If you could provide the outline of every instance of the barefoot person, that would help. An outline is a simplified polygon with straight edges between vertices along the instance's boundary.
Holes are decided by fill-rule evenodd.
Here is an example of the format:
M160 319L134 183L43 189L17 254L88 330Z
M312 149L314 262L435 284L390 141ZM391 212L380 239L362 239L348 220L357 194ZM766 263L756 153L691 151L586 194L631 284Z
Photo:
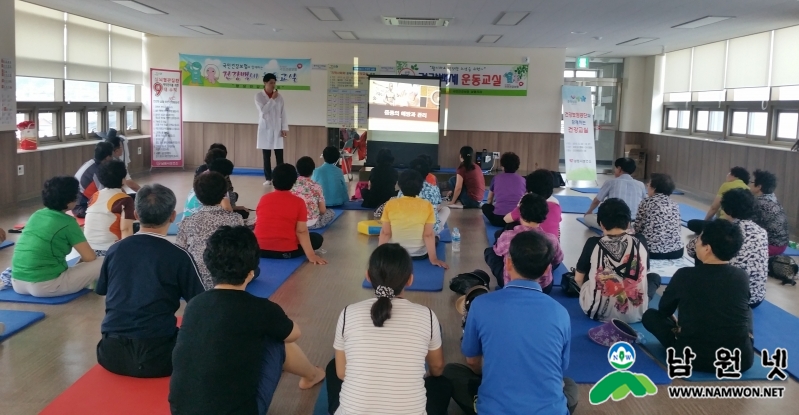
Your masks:
M271 152L275 150L276 165L283 164L283 157L284 139L288 133L288 124L285 111L283 98L276 89L276 76L270 72L263 76L264 89L255 95L255 104L259 111L259 119L257 137L257 148L262 150L264 166L265 186L271 185L272 177Z

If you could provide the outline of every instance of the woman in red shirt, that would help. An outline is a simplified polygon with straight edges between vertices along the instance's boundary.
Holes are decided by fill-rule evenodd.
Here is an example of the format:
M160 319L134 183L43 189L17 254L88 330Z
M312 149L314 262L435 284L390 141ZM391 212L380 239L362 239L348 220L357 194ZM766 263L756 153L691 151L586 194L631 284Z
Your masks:
M474 149L469 146L465 146L460 149L460 157L461 163L456 171L456 175L450 178L448 182L450 187L453 191L451 198L450 207L455 208L480 208L484 196L485 188L485 181L482 172L474 163Z

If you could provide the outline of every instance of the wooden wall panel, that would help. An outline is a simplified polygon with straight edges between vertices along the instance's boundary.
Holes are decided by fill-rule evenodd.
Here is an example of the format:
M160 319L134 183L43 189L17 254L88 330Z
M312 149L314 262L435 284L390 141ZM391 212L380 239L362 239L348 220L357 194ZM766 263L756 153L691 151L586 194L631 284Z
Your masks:
M0 133L0 206L8 206L12 204L16 201L17 177L17 167L16 158L17 140L14 131L4 131Z
M40 194L42 185L44 181L42 178L41 159L42 152L31 152L27 153L17 154L16 165L24 165L25 174L21 176L16 176L17 200L21 200L33 198Z
M465 131L449 130L446 136L441 136L439 140L439 163L442 168L455 168L459 163L459 151L462 146L468 145L479 151L485 148L489 151L496 151L502 153L510 151L514 152L520 156L522 162L520 168L520 172L528 172L540 168L544 168L557 171L560 141L560 134L556 133L489 132L475 131Z
M204 163L204 157L207 149L204 145L204 123L188 122L183 122L184 153L185 165L190 166L198 166Z
M232 160L237 167L257 167L262 165L262 156L260 151L256 149L257 133L257 124L235 124L234 138L234 148L228 148L228 151L233 153Z
M217 143L225 145L229 152L234 149L235 135L235 124L211 123L203 123L203 143L199 150L203 158L208 149L212 144Z

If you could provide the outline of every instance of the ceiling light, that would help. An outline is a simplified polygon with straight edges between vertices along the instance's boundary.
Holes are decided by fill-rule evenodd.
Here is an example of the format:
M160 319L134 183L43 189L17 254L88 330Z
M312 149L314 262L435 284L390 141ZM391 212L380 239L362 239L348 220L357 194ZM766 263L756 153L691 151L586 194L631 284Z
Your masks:
M632 46L638 45L656 40L659 38L641 37L637 37L617 44L617 45Z
M683 29L693 29L704 26L730 19L735 17L707 16L702 18L691 21L681 24L672 27L672 28Z
M183 27L190 30L200 33L208 35L222 35L222 33L216 31L208 28L204 26L194 25L180 25Z
M586 34L588 32L582 31L572 31L571 34L582 35Z
M495 43L503 36L501 35L482 35L477 42L478 43Z
M332 8L324 7L309 7L307 8L319 21L342 21L335 13Z
M504 12L493 25L506 26L513 26L517 25L525 18L531 13L529 12Z
M353 32L349 31L334 31L334 32L340 39L345 40L358 40L358 38Z
M130 0L113 0L114 3L127 7L145 14L158 15L165 15L168 14L162 11L138 2Z

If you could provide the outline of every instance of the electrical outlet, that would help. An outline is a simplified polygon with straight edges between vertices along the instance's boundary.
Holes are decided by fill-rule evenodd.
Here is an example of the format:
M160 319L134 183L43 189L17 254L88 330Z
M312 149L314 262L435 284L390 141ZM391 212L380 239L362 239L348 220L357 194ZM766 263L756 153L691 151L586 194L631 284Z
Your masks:
M500 153L498 152L493 152L493 158L495 159L499 159L500 155Z
M137 150L137 154L140 155L142 154L142 147L138 147Z
M24 174L24 165L18 165L18 169L17 171L19 176L25 175Z
M660 162L660 156L659 153L656 157L656 162Z

